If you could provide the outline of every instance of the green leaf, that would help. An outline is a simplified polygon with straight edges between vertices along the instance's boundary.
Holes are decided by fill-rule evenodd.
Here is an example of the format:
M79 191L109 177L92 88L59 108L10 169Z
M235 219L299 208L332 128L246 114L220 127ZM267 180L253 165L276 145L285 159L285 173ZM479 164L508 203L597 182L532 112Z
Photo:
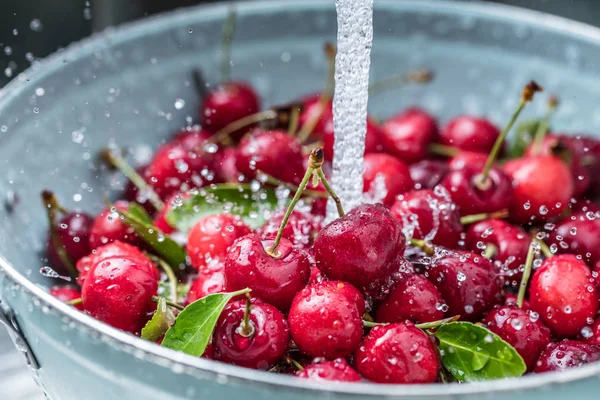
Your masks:
M115 209L123 218L125 223L134 229L137 235L145 242L151 246L156 254L158 255L174 268L178 270L180 265L185 264L186 260L186 254L184 249L170 237L164 234L157 228L150 223L143 220L134 212Z
M146 223L151 224L153 223L152 219L143 207L136 203L130 201L128 210L129 212L140 220Z
M157 308L152 318L141 331L141 338L153 342L157 342L168 330L172 326L176 319L174 314L170 307L166 303L165 297L160 297L157 304Z
M183 303L189 291L191 285L191 281L187 283L177 283L177 303ZM159 281L158 295L161 296L168 297L170 290L170 281Z
M173 326L168 330L162 343L162 346L198 357L203 354L213 332L214 328L221 313L229 301L236 296L250 292L250 289L245 289L236 292L212 294L200 299L189 305L179 314Z
M200 189L198 193L183 200L181 205L173 208L167 213L166 218L169 223L180 231L186 233L196 222L204 217L225 212L240 216L245 223L252 229L260 228L265 222L265 211L275 211L278 202L274 190L269 188L263 188L258 191L253 191L249 185L239 185L225 184Z
M497 335L485 328L468 322L452 322L440 327L434 334L440 342L439 346L442 363L447 370L458 380L464 382L470 382L522 376L526 371L526 366L522 358L514 348Z
M515 138L509 152L509 157L514 158L521 157L533 139L539 127L540 123L542 123L542 119L531 119L518 124L515 130Z

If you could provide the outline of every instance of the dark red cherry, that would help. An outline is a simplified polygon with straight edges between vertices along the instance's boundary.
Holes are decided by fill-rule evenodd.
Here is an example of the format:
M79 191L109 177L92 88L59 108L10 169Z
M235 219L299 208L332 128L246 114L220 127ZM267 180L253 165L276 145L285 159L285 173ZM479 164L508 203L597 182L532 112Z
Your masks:
M289 240L283 238L279 244L276 257L269 255L266 250L273 246L273 240L264 240L257 234L249 234L236 240L228 249L225 258L225 286L228 291L241 290L245 288L252 288L252 295L275 306L284 311L288 310L296 293L306 286L310 276L310 259L306 252L293 246Z
M147 259L119 256L102 259L91 267L82 289L83 306L86 312L95 318L116 328L132 333L137 333L142 329L149 317L148 312L152 296L156 295L158 287L158 278L155 266Z
M464 151L459 151L459 152L449 160L448 165L451 170L461 170L465 168L470 168L474 170L481 171L483 170L489 154L480 152Z
M585 342L596 345L600 346L600 318L599 316L591 327L584 327L581 332L581 336Z
M500 130L486 119L469 116L460 116L450 121L441 131L439 140L441 144L455 147L464 150L489 154L500 134Z
M237 147L227 147L215 155L215 169L216 173L220 180L224 182L237 183L239 182L240 173L239 172L236 165L237 161L238 150Z
M215 133L232 123L245 117L257 113L260 109L260 100L258 95L254 89L248 84L244 82L227 82L219 85L205 96L200 107L200 116L203 126L210 131ZM234 132L229 135L236 140L240 139L243 134L248 131L247 127Z
M439 184L448 172L449 170L447 162L436 160L422 160L409 166L410 175L415 185L415 189L432 189Z
M363 333L362 316L365 310L365 302L360 292L350 284L338 281L326 281L306 287L296 295L293 302L288 315L291 336L300 351L312 357L324 357L330 359L347 356L355 351L359 346Z
M360 375L348 365L345 359L340 358L333 361L324 361L312 364L297 372L296 376L300 378L308 379L316 381L359 382L361 379Z
M538 313L555 336L562 337L576 337L585 326L592 323L598 309L598 299L591 272L584 262L578 259L573 255L557 255L545 260L540 267L533 275L530 286L530 301L532 309Z
M191 264L195 268L200 270L205 267L212 260L218 260L224 258L228 248L230 247L237 238L244 236L252 232L238 217L230 214L217 214L207 216L199 220L190 230L186 247Z
M299 184L305 172L304 163L304 159L300 143L293 137L282 131L267 131L260 129L254 129L251 134L243 138L239 145L236 161L236 167L240 173L248 179L254 179L259 170L278 179L288 183Z
M505 296L504 306L507 306L518 307L518 296L515 294L510 293L506 293ZM522 308L523 309L527 310L531 310L531 306L527 298L523 299Z
M536 364L534 372L539 373L557 371L563 371L568 369L577 367L600 360L600 346L593 345L574 340L569 340L565 339L548 347L541 355Z
M403 255L405 247L405 239L400 225L383 205L379 204L373 205L368 204L359 206L344 216L333 221L322 229L317 236L314 245L316 266L330 279L348 282L362 289L370 287L373 283L390 276L399 269L398 257Z
M537 156L510 160L504 164L503 169L512 180L514 192L510 212L511 219L519 223L524 224L534 221L543 221L561 215L568 205L573 193L574 188L571 173L566 164L556 157L548 156Z
M89 241L89 236L93 220L88 214L81 212L72 212L63 216L58 222L54 228L58 235L61 244L65 251L68 258L72 263L76 263L79 259L87 255L91 252ZM61 274L67 275L69 271L63 264L58 254L53 239L49 237L47 245L47 253L48 261L55 271Z
M408 110L396 115L385 122L382 126L382 141L386 151L408 164L410 164L425 159L429 153L429 145L436 139L438 130L436 120L428 113L418 108L409 108Z
M116 210L120 210L127 211L129 208L129 203L121 200L114 203L115 210L105 209L95 218L91 227L89 235L89 244L92 250L109 243L116 241L120 241L135 244L139 242L139 239L132 228L126 224Z
M581 166L583 166L587 172L587 175L590 179L589 190L590 194L597 195L600 188L600 141L594 137L579 135L566 135L556 135L572 152L580 161Z
M200 270L198 275L192 283L186 297L186 304L189 304L210 294L220 293L225 291L224 265L222 260L216 260L211 262L201 270Z
M67 302L81 298L81 294L80 290L72 286L54 286L50 288L50 294L62 302ZM79 304L74 307L79 310L83 311L83 304Z
M375 201L380 202L387 206L391 206L398 195L406 192L412 189L414 185L407 165L398 159L390 155L382 153L372 153L364 155L363 174L363 191L371 198Z
M502 301L501 282L498 268L482 256L467 252L453 252L441 256L428 266L428 277L440 292L448 307L447 315L461 315L461 320L472 321L479 321L484 314Z
M435 286L431 283L423 275L413 274L401 280L385 300L378 306L376 316L376 321L386 323L403 322L407 320L417 323L430 322L440 320L444 318L445 303L440 293Z
M289 340L289 331L287 322L279 310L273 306L256 300L252 300L249 317L249 330L246 334L243 329L246 300L240 300L227 305L221 314L214 331L212 342L216 359L227 363L254 369L266 370L276 364L285 354Z
M499 169L492 167L489 171L487 179L485 183L481 182L482 178L481 170L467 167L460 170L452 171L447 174L441 184L448 190L454 203L459 207L461 216L495 212L509 208L512 202L513 190L509 176Z
M312 267L311 265L311 275L309 281L309 285L313 285L321 282L327 280L326 278L317 267L313 265Z
M593 267L596 262L600 261L600 219L594 213L586 212L580 212L566 218L557 224L555 228L550 234L550 241L559 253L568 253L580 256L588 266Z
M365 154L385 151L381 139L381 131L377 124L370 118L367 118L365 145ZM333 120L331 118L325 126L323 133L323 150L326 160L331 162L333 159L334 133L334 127Z
M442 246L450 248L456 248L463 232L463 227L460 221L460 215L456 206L452 201L447 191L442 186L438 186L433 190L420 190L412 191L400 196L392 206L390 211L403 227L403 232L409 237L420 239Z
M355 355L354 363L357 370L363 377L373 382L391 384L417 384L432 383L437 380L440 363L437 348L426 334L409 322L374 327L361 344Z
M298 210L294 210L290 215L283 231L283 237L289 240L296 247L303 249L309 249L314 242L314 238L322 226L322 219L311 214ZM260 230L264 239L275 239L280 226L286 212L286 210L279 210L274 213Z
M299 116L299 124L300 129L306 125L310 121L316 118L318 118L311 135L313 139L318 140L323 138L323 134L327 128L328 124L332 123L333 119L333 106L332 101L328 101L323 108L320 102L320 99L321 93L309 96L302 100L303 105L302 110Z
M521 356L525 362L529 371L533 370L540 355L551 341L551 335L550 331L543 323L540 318L539 314L533 311L519 308L512 306L504 306L493 310L489 313L483 321L484 325L514 347Z
M527 233L520 227L511 224L503 220L493 219L488 219L471 225L466 232L465 245L467 249L475 253L483 253L483 251L489 251L488 246L492 245L490 254L492 260L501 265L501 272L503 277L510 283L514 283L515 286L519 284L522 274L521 268L525 263L531 240Z

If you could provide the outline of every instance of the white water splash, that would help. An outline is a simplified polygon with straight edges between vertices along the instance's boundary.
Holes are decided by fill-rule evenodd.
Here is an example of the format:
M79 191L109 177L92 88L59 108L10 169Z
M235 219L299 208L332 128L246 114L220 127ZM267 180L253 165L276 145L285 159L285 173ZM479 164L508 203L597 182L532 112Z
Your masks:
M335 89L333 105L334 121L334 138L335 136L332 182L334 189L340 198L346 212L350 211L361 203L363 186L363 164L366 130L370 58L373 35L373 0L336 0L336 5L338 22L337 49L335 68ZM338 217L334 202L330 200L328 204L327 216L329 221Z

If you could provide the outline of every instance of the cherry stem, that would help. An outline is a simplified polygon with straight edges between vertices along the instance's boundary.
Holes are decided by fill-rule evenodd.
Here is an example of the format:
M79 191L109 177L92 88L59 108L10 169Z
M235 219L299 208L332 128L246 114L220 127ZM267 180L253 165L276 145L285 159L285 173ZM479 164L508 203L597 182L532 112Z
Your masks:
M295 192L299 190L299 187L295 185L278 179L258 169L256 172L259 181L270 184L276 186L281 186L285 187L290 190ZM309 189L305 189L302 193L311 197L322 198L328 198L329 194L325 192L318 191Z
M251 301L252 299L250 294L246 292L245 298L246 296L246 301L244 315L242 323L241 328L238 333L242 336L247 338L252 336L255 332L254 326L250 320L251 307L252 307Z
M410 243L411 245L419 248L429 256L431 256L435 254L435 249L425 241L421 239L410 238Z
M429 145L429 151L433 154L452 158L456 156L460 153L460 149L456 147L444 145L437 143L433 143Z
M551 119L558 105L558 100L555 96L551 96L548 101L547 111L545 117L539 122L538 127L534 136L532 148L534 155L538 155L541 150L543 141L549 129L550 125Z
M299 121L300 109L298 106L293 106L290 115L290 119L288 127L288 133L291 137L292 136L296 133L298 126Z
M555 255L554 254L548 246L542 239L536 238L535 239L538 244L539 244L541 252L547 258L553 257Z
M522 309L523 301L525 296L526 290L531 273L535 252L535 245L533 241L529 247L526 260L522 278L521 280L517 298L517 306Z
M416 327L423 330L428 329L434 329L439 327L448 323L454 322L460 319L460 315L455 315L455 316L436 321L430 322L425 323L415 324Z
M54 193L48 190L43 190L41 194L42 201L45 207L49 224L50 238L52 240L52 244L61 262L67 269L71 277L75 278L78 276L78 272L75 267L72 260L69 257L65 249L59 234L56 228L57 220L57 215L59 212L66 214L67 210L60 205Z
M166 304L169 306L181 311L185 309L186 308L182 305L175 302L173 302L167 299L165 299ZM160 297L158 296L152 296L151 301L157 304L160 299Z
M229 11L227 19L224 24L223 28L221 58L221 82L229 82L231 78L231 48L236 26L237 17L235 8L232 6Z
M487 243L485 248L482 253L482 256L490 260L494 258L497 254L498 250L497 246L491 243Z
M217 144L222 143L229 139L229 135L234 132L240 129L251 125L258 122L266 120L275 119L278 117L277 112L273 110L267 110L261 112L255 113L239 119L227 125L220 130L215 133L208 141L208 142Z
M329 183L321 167L316 170L318 178L322 183L329 194L334 201L335 202L339 217L344 217L345 213L342 205L341 200L337 195L334 190Z
M290 356L286 356L285 359L286 363L287 363L295 367L298 371L301 371L305 368Z
M387 323L379 323L371 321L365 320L362 321L363 327L369 328L373 328L379 326L384 326L389 324Z
M489 173L501 149L507 135L512 128L521 113L527 104L531 102L535 93L544 90L534 81L530 81L523 90L520 103L508 122L497 139L487 159L479 179L475 182L481 188L479 189L484 190L489 187L488 179Z
M105 149L100 152L100 157L111 166L121 171L136 187L140 191L148 195L148 200L154 208L158 211L164 208L164 204L158 195L146 181L143 177L138 174L136 170L127 163L124 158L119 155L117 151L109 149Z
M309 120L304 124L298 134L298 140L302 143L308 139L325 111L326 107L333 97L335 82L335 63L336 49L334 45L330 43L325 43L325 52L328 64L328 71L326 87L320 95L318 106L318 112L310 116Z
M369 86L369 97L386 91L414 83L421 84L429 83L433 78L433 72L428 69L419 69L400 74L398 74L387 77L375 82Z
M509 217L509 210L505 209L489 213L484 213L469 215L461 217L460 222L464 225L473 224L473 223L488 219L503 219Z
M161 269L165 272L168 280L169 286L170 297L173 302L177 302L178 298L177 293L177 286L178 280L172 268L166 261L159 257L149 253L145 252L145 255L154 262L159 265Z
M72 306L76 306L82 304L83 302L82 298L77 298L65 302L65 304Z
M203 72L199 68L192 70L192 76L194 83L194 85L198 94L201 98L205 97L205 96L207 92L206 81L204 78Z

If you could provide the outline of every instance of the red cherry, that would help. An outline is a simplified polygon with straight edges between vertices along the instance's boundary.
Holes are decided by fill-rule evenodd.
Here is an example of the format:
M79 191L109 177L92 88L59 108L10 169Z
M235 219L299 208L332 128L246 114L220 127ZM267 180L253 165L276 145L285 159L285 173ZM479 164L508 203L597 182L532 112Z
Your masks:
M93 220L88 214L81 212L73 212L65 215L60 219L54 228L57 234L69 260L74 263L91 252L89 241L89 236ZM58 254L53 240L49 237L47 245L47 255L49 264L60 274L68 275L69 271L63 264Z
M456 147L462 150L485 153L488 154L494 145L500 134L500 130L486 119L469 116L460 116L450 121L440 132L440 143L446 145Z
M403 227L403 232L409 237L420 239L442 246L455 249L460 241L463 230L458 209L452 202L448 193L443 187L439 186L432 190L420 190L409 192L400 196L392 206L390 211Z
M229 248L237 238L241 237L250 233L251 231L238 217L228 214L208 215L200 220L190 230L186 247L192 266L197 269L201 269L206 266L209 261L223 258Z
M422 160L409 166L410 175L415 185L415 189L432 189L437 186L449 171L448 165L446 162L435 160Z
M169 143L176 145L181 145L185 149L191 151L200 151L207 143L207 141L212 137L212 133L204 129L199 125L194 125L192 126L186 127L175 134Z
M365 309L365 302L360 292L350 284L338 281L325 281L318 284L306 287L295 296L288 316L291 336L300 351L312 357L324 357L330 359L347 356L355 351L359 346L363 332L362 319Z
M437 288L448 306L448 315L460 315L462 320L471 321L478 321L484 313L488 311L502 300L501 285L498 268L482 256L467 252L445 254L435 260L428 268L429 279Z
M94 220L89 233L89 244L92 250L104 245L116 241L120 241L135 244L139 242L139 239L132 228L123 221L117 211L112 211L107 208L102 211ZM114 203L114 207L118 210L127 211L129 208L129 203L121 200Z
M244 335L243 324L246 305L246 300L240 300L227 305L223 311L215 327L212 343L214 347L216 359L227 363L255 369L266 370L276 364L285 354L289 340L289 334L288 325L284 317L278 309L268 304L256 300L252 300L249 317L250 333Z
M513 183L514 194L510 211L511 219L522 224L528 223L534 220L544 220L561 215L572 197L574 188L571 173L566 165L556 157L546 156L537 156L510 160L504 164L503 169L510 177Z
M548 347L541 355L536 364L534 372L539 373L557 371L563 371L572 368L579 367L586 364L600 360L600 347L577 341L565 339Z
M295 209L290 215L283 231L283 237L289 240L296 247L303 249L307 249L312 247L315 236L322 226L322 219L311 214L303 212ZM286 210L279 210L274 213L260 230L264 239L275 239L276 235L284 217Z
M525 362L529 371L533 370L540 355L551 341L551 336L550 331L542 322L538 313L520 308L507 306L504 306L493 310L487 315L483 322L490 330L498 335L516 349Z
M382 140L386 150L400 159L409 164L425 159L429 151L429 145L434 141L437 136L437 124L435 119L428 113L418 108L409 108L409 109L393 117L385 122L382 126Z
M54 286L50 288L50 294L62 302L67 302L81 298L81 292L76 288L72 286ZM78 304L74 307L83 312L83 308L82 304Z
M557 224L555 228L550 234L550 241L556 248L559 253L569 253L578 255L591 267L600 260L600 219L593 213L585 212L581 212L572 215Z
M379 127L377 125L371 118L367 118L365 145L365 154L380 152L384 150L381 139L382 134ZM325 160L329 161L333 161L334 131L333 119L331 119L325 126L323 133L323 151L325 156Z
M200 117L202 121L202 125L212 132L216 132L222 129L229 124L247 116L257 113L260 109L260 100L258 95L254 89L248 84L243 82L228 82L219 85L205 96L200 107ZM240 139L243 134L249 129L247 128L232 132L230 136L235 139Z
M202 358L213 360L215 360L214 348L212 344L209 343L205 349L205 350L201 357Z
M166 215L174 208L181 205L182 201L190 197L191 193L176 193L171 196L165 203L164 207L158 212L155 218L153 223L155 227L159 229L165 234L169 235L175 232L175 228L171 226L169 222L166 219Z
M297 372L296 376L300 378L308 379L316 381L359 382L361 379L360 375L348 365L345 359L341 358L333 361L326 361L312 364Z
M288 183L299 184L305 172L304 163L304 159L300 143L293 137L282 131L266 131L259 129L254 129L252 134L243 138L239 145L236 166L239 172L249 179L255 178L258 170L274 177Z
M312 95L302 100L303 105L302 110L299 116L299 127L301 128L314 119L314 118L318 118L311 135L313 139L318 140L322 138L323 132L327 129L327 125L333 121L333 105L332 101L328 101L323 109L320 103L320 99L321 93Z
M510 178L502 170L492 167L489 172L486 183L481 182L481 170L476 170L469 167L460 170L448 172L441 184L449 191L453 201L459 208L461 216L495 212L509 208L512 201L513 191Z
M415 384L432 383L437 380L440 363L436 347L426 334L409 322L374 327L361 344L355 355L355 365L358 371L364 378L377 383L400 384Z
M373 153L364 155L363 174L363 191L376 201L381 201L384 205L389 206L394 203L395 199L398 195L406 192L412 189L414 185L410 173L408 166L396 158L387 154L379 153Z
M584 327L592 323L598 309L598 298L590 270L583 262L572 255L558 255L545 260L541 266L533 275L530 286L530 301L532 309L541 316L554 335L561 337L573 337L579 334Z
M384 206L380 204L372 205L360 205L341 218L335 220L323 228L316 237L314 246L316 266L330 279L346 281L360 288L368 288L379 281L388 277L399 270L398 258L403 255L405 247L405 238L398 223Z
M401 322L408 320L417 323L430 322L440 320L444 318L443 308L445 303L436 287L431 283L422 275L413 274L401 280L393 290L385 301L378 306L376 316L376 321L388 323Z
M326 278L317 267L313 265L312 267L311 265L311 273L309 281L309 285L313 285L324 281L327 280Z
M216 172L218 177L224 182L231 182L235 183L239 182L239 172L236 165L237 161L238 150L237 147L229 147L224 149L216 154L215 167Z
M506 293L505 295L505 299L504 306L507 306L518 307L518 296L515 294L510 293ZM528 300L523 298L522 309L527 310L531 310L531 306Z
M461 170L465 168L470 168L477 171L482 171L484 168L489 154L480 152L464 151L458 151L458 154L451 158L448 164L450 170Z
M210 294L220 293L225 291L225 286L224 265L220 259L219 261L209 263L209 266L202 269L199 274L192 283L186 297L186 305L194 302Z
M600 187L600 142L596 138L579 135L555 135L560 138L561 142L567 146L580 161L581 167L582 165L587 172L588 173L583 175L585 181L586 175L590 178L589 190L593 194L597 194ZM576 181L575 183L576 187L578 184ZM579 180L577 176L575 180Z
M229 248L225 256L225 286L228 291L242 290L247 287L251 289L253 295L285 311L289 308L295 295L306 285L310 276L310 262L308 254L302 250L294 247L289 240L282 238L278 248L278 254L275 258L266 252L273 244L272 240L262 240L258 234L249 234L236 240Z
M90 271L82 289L83 306L86 312L95 318L116 328L133 333L137 333L143 328L149 317L147 313L152 296L156 295L158 287L158 279L155 266L148 260L138 258L117 256L104 259L93 265Z

